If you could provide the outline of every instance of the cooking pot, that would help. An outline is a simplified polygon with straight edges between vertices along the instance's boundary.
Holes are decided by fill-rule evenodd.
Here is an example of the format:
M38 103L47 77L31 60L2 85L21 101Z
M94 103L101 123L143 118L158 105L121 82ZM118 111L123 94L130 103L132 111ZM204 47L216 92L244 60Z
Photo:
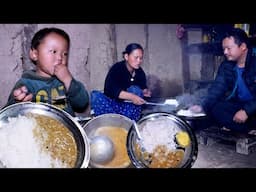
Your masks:
M185 133L188 137L189 144L185 146L180 146L177 142L176 137L171 137L166 143L176 143L175 148L171 150L175 152L177 151L182 152L183 156L177 166L177 168L191 168L196 159L198 152L198 145L196 137L193 131L188 123L180 118L173 114L165 113L153 113L148 115L147 115L140 119L137 123L137 127L141 133L146 126L148 126L147 123L155 122L154 127L149 127L148 131L154 129L154 135L152 135L152 143L156 142L158 135L161 134L158 125L163 122L167 123L161 128L165 128L167 127L173 131L174 124L175 126L175 134L180 133ZM129 131L127 139L127 151L130 158L134 166L138 168L146 168L150 167L145 161L144 157L138 151L137 146L141 144L133 124L132 127ZM150 135L148 132L145 134ZM146 146L142 147L145 148ZM148 139L147 142L148 144ZM175 167L176 169L176 164Z
M90 157L90 153L89 142L86 134L80 124L71 115L64 111L52 105L44 103L22 102L21 103L17 103L9 106L5 108L0 111L0 127L4 125L3 124L8 122L8 118L13 117L17 117L20 115L32 114L39 115L43 115L57 120L64 124L71 132L76 143L77 147L77 157L75 165L75 168L84 168L88 167Z
M104 164L99 164L95 163L92 161L89 162L89 167L96 168L125 168L130 166L131 165L131 161L130 161L127 153L126 146L128 132L132 126L133 123L132 120L125 116L118 114L114 114L111 113L107 114L103 114L95 117L88 121L83 127L89 139L91 140L96 136L99 131L104 129L105 128L109 128L113 127L123 129L127 132L124 142L120 144L120 145L124 144L125 148L125 153L127 154L127 158L129 162L126 164L118 166L112 166ZM119 138L120 143L121 142L121 138Z

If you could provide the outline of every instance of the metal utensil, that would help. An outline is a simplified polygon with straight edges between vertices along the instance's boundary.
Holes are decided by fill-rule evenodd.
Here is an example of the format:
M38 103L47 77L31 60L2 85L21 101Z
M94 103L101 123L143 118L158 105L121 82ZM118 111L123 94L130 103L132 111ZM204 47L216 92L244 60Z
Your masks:
M137 124L135 120L133 120L133 124L137 135L140 141L141 139L142 141L142 136L141 136L139 131L138 128Z
M164 103L160 103L150 102L146 101L144 104L148 105L152 105L163 106L169 105L171 104ZM132 103L132 101L128 100L126 100L123 102Z
M139 142L138 142L140 146L142 152L145 152L146 150L143 143L143 139L139 131L137 124L135 120L133 120L133 127L134 127L139 140Z
M78 121L81 126L84 127L85 124L93 118L91 117L87 117L77 116L73 118L77 121Z
M54 98L52 98L53 103L61 103L65 101L66 97L65 95L61 95L63 96L58 96Z
M159 103L146 101L144 104L149 105L163 106L167 106L167 105L175 107L179 106L178 105L177 103L169 102L169 100L167 100L163 103ZM131 103L133 102L129 100L125 100L125 102Z
M96 136L91 139L89 139L90 145L90 161L92 161L94 163L101 164L109 162L113 157L114 155L114 145L112 141L109 137L102 135L98 136Z
M170 105L172 104L165 103L161 103L149 102L144 103L147 105L151 105L162 106Z

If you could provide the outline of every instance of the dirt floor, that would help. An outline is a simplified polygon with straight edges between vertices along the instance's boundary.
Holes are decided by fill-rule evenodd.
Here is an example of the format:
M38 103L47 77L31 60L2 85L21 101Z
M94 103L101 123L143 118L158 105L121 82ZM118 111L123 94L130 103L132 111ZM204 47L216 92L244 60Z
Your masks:
M233 143L229 143L221 141L212 141L212 142L205 145L199 143L198 146L198 156L195 162L192 167L193 168L256 168L256 152L253 152L247 155L237 153L236 150L236 145Z

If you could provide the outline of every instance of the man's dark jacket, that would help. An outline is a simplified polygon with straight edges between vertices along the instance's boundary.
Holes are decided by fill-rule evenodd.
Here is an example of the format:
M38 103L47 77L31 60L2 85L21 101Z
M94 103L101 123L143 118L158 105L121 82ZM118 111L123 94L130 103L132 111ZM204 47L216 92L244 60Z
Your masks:
M223 100L238 101L237 92L235 87L237 79L236 62L224 60L220 65L215 79L210 87L209 87L207 96L202 100L202 107L207 114L215 104L219 101ZM251 93L253 97L252 101L245 102L244 106L244 110L245 110L248 116L256 112L256 54L254 50L249 48L248 52L245 65L245 69L243 74L243 78Z

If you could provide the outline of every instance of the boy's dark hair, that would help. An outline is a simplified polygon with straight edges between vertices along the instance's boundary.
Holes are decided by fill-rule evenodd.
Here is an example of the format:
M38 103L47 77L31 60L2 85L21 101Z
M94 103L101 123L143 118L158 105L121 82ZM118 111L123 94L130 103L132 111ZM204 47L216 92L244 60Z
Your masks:
M239 28L233 28L224 33L223 39L228 37L232 37L234 38L234 42L239 46L243 43L245 43L247 46L248 47L250 46L249 41L248 35L247 35L245 31Z
M37 49L37 48L41 42L47 35L51 33L55 33L60 35L65 39L66 39L68 43L68 47L70 44L70 40L69 36L64 30L57 28L44 28L35 33L34 37L32 38L31 45L31 49Z

